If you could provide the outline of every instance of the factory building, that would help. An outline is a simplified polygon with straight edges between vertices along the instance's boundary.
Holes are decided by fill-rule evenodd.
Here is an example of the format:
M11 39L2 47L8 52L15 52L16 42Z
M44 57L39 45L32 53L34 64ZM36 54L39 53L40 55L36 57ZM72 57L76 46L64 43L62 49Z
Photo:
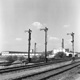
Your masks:
M16 51L4 51L0 54L3 56L26 56L27 57L28 56L28 52L24 52ZM33 57L34 55L38 56L41 55L41 52L36 52L36 55L34 52L30 52L30 57Z

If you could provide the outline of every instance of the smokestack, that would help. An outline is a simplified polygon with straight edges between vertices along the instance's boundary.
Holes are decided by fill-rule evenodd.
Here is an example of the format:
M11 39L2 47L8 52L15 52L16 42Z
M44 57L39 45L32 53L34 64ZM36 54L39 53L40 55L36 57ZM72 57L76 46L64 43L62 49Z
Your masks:
M36 42L34 45L34 54L36 54Z
M62 39L62 49L64 49L64 39Z

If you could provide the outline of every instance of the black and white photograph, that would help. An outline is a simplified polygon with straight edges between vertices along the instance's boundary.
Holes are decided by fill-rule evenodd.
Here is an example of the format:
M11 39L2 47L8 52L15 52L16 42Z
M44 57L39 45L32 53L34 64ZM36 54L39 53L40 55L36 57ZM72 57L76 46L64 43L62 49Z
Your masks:
M80 80L80 0L0 0L0 80Z

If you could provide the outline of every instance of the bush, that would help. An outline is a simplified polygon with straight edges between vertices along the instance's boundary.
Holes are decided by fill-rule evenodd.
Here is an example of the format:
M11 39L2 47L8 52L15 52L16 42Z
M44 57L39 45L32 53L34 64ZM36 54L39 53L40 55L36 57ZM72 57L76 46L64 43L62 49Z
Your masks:
M15 62L18 58L17 56L16 56L14 56L12 57Z
M39 58L40 62L41 61L45 60L45 56L44 55L40 55Z
M66 56L67 55L63 52L59 52L53 57L57 59L65 58Z
M32 59L33 60L37 60L39 58L37 56L33 56Z
M21 61L25 60L25 57L21 56L22 57L19 57L20 62Z
M6 60L10 63L12 63L17 60L17 56L9 56L5 58L7 59Z

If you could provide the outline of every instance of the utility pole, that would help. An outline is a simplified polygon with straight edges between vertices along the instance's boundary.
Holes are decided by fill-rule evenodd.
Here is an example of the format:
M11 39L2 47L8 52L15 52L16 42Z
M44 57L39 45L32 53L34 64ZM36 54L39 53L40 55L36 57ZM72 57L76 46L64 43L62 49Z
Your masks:
M72 41L72 46L73 56L74 58L74 33L73 32L71 33L67 33L67 35L71 35L72 36L72 40L71 43Z
M46 26L44 29L40 29L40 30L44 30L45 32L45 60L47 64L47 34L48 28Z
M29 30L24 31L29 33L28 44L28 61L30 64L31 60L30 56L30 52L31 40L31 34L32 30L29 29Z

